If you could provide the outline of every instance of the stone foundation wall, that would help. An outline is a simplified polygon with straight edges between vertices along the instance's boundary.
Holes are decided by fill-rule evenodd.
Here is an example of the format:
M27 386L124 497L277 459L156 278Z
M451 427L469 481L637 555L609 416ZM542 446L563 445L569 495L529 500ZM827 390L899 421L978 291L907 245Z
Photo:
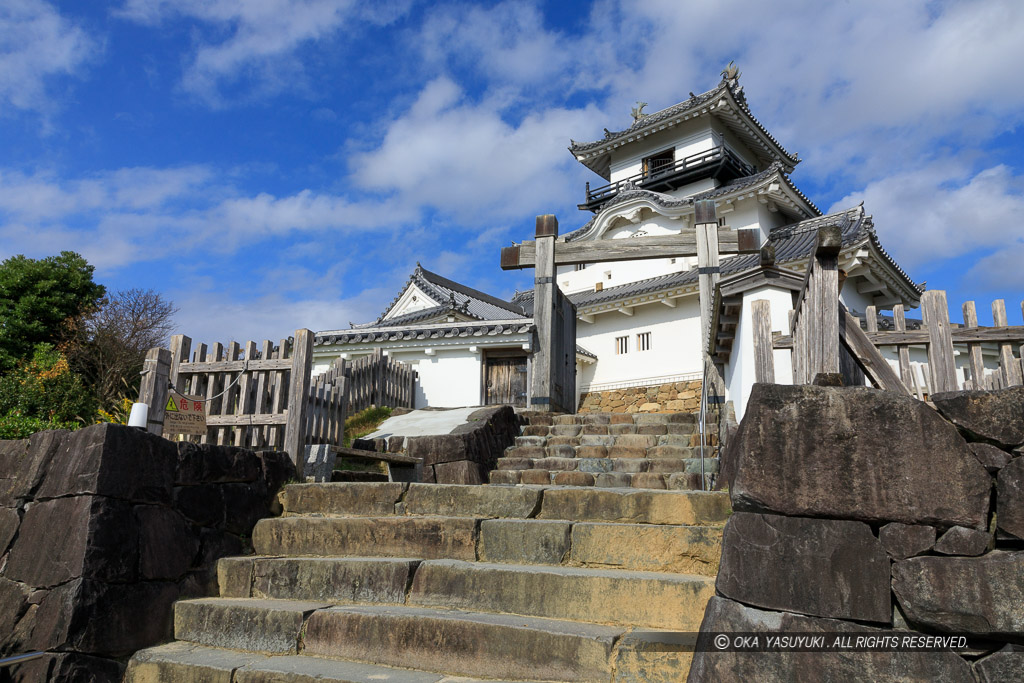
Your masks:
M101 683L120 681L127 658L135 651L172 638L171 608L175 599L216 595L216 560L247 551L253 525L270 513L279 487L296 473L286 453L255 453L239 448L177 444L140 430L119 425L97 425L76 432L42 431L23 441L0 441L0 656L45 650L45 657L0 671L14 681L87 681Z
M872 389L757 384L753 389L744 419L721 460L734 511L725 528L715 596L709 602L700 631L708 649L697 648L688 681L750 680L776 682L823 680L987 682L1024 680L1024 429L1024 386L995 392L957 392L932 396L936 409L911 398ZM932 651L777 651L773 655L735 650L712 635L731 632L767 635L820 634L831 644L837 634L855 636L963 636L964 640Z
M581 394L578 413L652 413L697 412L700 406L701 380L685 381L654 386L634 387L594 392L585 392Z

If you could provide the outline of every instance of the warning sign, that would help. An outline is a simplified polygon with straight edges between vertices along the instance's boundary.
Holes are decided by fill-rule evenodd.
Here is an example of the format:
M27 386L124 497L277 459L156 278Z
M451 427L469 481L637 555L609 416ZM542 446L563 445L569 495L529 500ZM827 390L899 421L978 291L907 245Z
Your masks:
M187 395L183 396L172 393L169 397L165 410L163 433L165 436L182 434L191 435L206 435L206 420L205 403L200 396Z

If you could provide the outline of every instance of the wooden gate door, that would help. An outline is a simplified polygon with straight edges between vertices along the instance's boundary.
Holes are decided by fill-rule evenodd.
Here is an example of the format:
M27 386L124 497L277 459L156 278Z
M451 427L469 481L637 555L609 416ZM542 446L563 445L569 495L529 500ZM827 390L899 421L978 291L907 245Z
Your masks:
M486 363L485 378L485 405L507 404L521 407L525 407L527 390L526 379L527 373L525 356L502 358L488 358Z

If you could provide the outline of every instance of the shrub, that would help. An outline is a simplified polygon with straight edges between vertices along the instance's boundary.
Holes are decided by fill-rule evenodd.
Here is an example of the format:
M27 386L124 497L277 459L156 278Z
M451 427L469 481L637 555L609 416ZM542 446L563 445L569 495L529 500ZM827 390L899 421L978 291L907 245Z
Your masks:
M44 343L36 346L31 359L20 361L15 369L0 377L0 413L22 424L24 419L38 419L45 423L93 423L97 405L93 392L87 388L79 375L71 371L66 358L49 344Z

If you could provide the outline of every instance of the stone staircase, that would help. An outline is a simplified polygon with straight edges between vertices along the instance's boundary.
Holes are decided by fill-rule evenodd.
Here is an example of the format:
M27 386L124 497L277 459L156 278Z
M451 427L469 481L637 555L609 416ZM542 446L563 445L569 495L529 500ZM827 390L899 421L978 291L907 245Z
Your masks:
M135 653L126 672L125 682L214 681L245 683L329 681L415 683L470 680L648 682L685 681L692 655L673 646L672 631L696 632L714 588L722 526L729 512L725 493L525 486L477 486L388 483L291 484L282 492L283 516L259 521L252 536L256 556L221 559L218 568L220 597L177 602L174 615L175 642Z
M690 413L645 414L599 413L568 415L533 413L523 415L528 420L514 446L508 447L489 477L490 484L558 485L690 490L711 489L711 476L718 472L718 458L704 457L705 487L701 485L701 455L698 415ZM709 429L710 446L715 444L714 429Z

